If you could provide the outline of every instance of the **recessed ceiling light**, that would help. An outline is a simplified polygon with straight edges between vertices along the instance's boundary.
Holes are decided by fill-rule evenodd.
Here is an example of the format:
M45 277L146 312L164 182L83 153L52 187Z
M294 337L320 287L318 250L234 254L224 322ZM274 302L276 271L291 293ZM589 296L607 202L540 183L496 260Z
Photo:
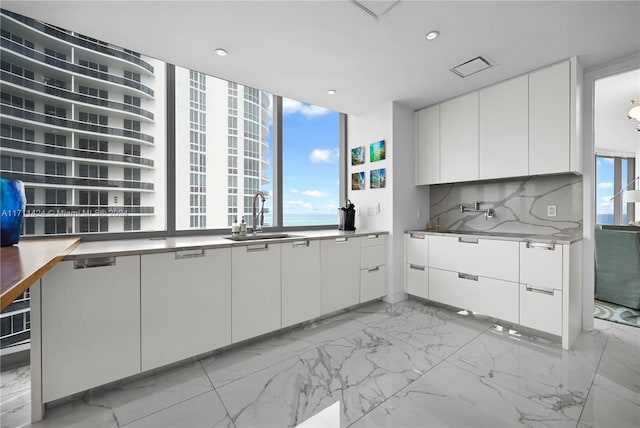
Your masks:
M436 39L439 35L439 31L431 31L427 33L426 32L425 39L428 40L432 40Z
M228 55L228 53L225 49L219 48L215 50L216 54L223 57Z
M326 92L330 95L332 95L336 94L336 90L332 89L331 89Z

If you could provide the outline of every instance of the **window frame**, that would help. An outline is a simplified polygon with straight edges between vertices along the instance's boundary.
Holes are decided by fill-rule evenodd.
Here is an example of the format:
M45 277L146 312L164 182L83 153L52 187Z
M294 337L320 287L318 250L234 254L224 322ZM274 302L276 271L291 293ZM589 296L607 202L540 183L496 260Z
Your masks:
M166 229L156 231L137 231L78 233L73 235L81 237L85 242L129 239L152 239L188 236L217 235L229 234L230 228L213 228L176 230L176 182L176 163L169 160L175 159L176 144L175 83L175 65L165 62L166 82L166 145L165 156L166 166L165 170L166 188L165 203L166 217ZM282 127L283 123L282 96L273 94L273 145L271 149L273 154L273 226L264 228L265 231L279 232L284 231L315 230L323 230L337 228L338 224L336 215L336 223L331 225L319 225L283 226L282 169ZM347 164L347 114L339 112L339 168L340 180L339 189L340 201L344 201L347 194L347 182L346 178ZM42 238L47 235L25 235L20 238L26 240Z

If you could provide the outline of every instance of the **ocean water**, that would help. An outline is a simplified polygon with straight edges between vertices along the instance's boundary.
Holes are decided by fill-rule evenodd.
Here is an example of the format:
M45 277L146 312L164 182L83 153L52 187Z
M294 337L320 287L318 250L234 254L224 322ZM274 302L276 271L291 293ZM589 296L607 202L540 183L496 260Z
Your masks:
M302 226L331 225L337 225L339 220L338 219L337 209L335 214L285 214L283 217L283 224L285 227Z

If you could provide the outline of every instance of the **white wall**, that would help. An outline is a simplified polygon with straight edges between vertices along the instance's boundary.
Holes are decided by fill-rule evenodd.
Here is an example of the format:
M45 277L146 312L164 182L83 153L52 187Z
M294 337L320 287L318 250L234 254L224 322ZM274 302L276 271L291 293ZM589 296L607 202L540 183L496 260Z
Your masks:
M360 214L356 219L356 229L361 230L384 230L389 232L388 257L387 261L389 284L387 300L396 302L405 298L404 289L404 231L410 229L424 228L428 217L428 187L415 187L414 112L398 103L387 103L372 110L366 114L348 117L348 132L349 152L352 148L365 146L365 164L355 166L348 165L349 189L347 193L348 197L355 205ZM386 159L373 163L369 161L369 144L380 140L385 140ZM370 189L369 170L386 168L386 187L381 189ZM365 171L365 190L351 190L351 173ZM421 213L418 219L418 209Z

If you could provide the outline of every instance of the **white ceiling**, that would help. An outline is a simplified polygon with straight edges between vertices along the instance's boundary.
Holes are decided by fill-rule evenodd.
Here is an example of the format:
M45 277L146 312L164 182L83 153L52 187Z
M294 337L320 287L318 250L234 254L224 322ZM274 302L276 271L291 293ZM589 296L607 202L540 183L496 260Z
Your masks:
M468 1L361 1L378 19L349 1L20 1L2 0L3 8L179 65L299 100L351 114L361 114L392 100L416 109L459 95L576 55L586 68L640 52L640 1ZM479 55L487 56L496 66L463 79L448 70ZM431 43L424 40L424 33L433 29L440 31L440 37ZM214 48L224 47L230 54L225 58L214 55ZM338 93L331 96L325 92L334 88Z
M636 132L637 121L633 119L627 119L627 114L632 105L629 100L634 99L640 101L640 64L639 69L600 79L595 82L595 109L594 132L595 148L597 153L604 154L635 156L636 152L640 152L640 132Z

